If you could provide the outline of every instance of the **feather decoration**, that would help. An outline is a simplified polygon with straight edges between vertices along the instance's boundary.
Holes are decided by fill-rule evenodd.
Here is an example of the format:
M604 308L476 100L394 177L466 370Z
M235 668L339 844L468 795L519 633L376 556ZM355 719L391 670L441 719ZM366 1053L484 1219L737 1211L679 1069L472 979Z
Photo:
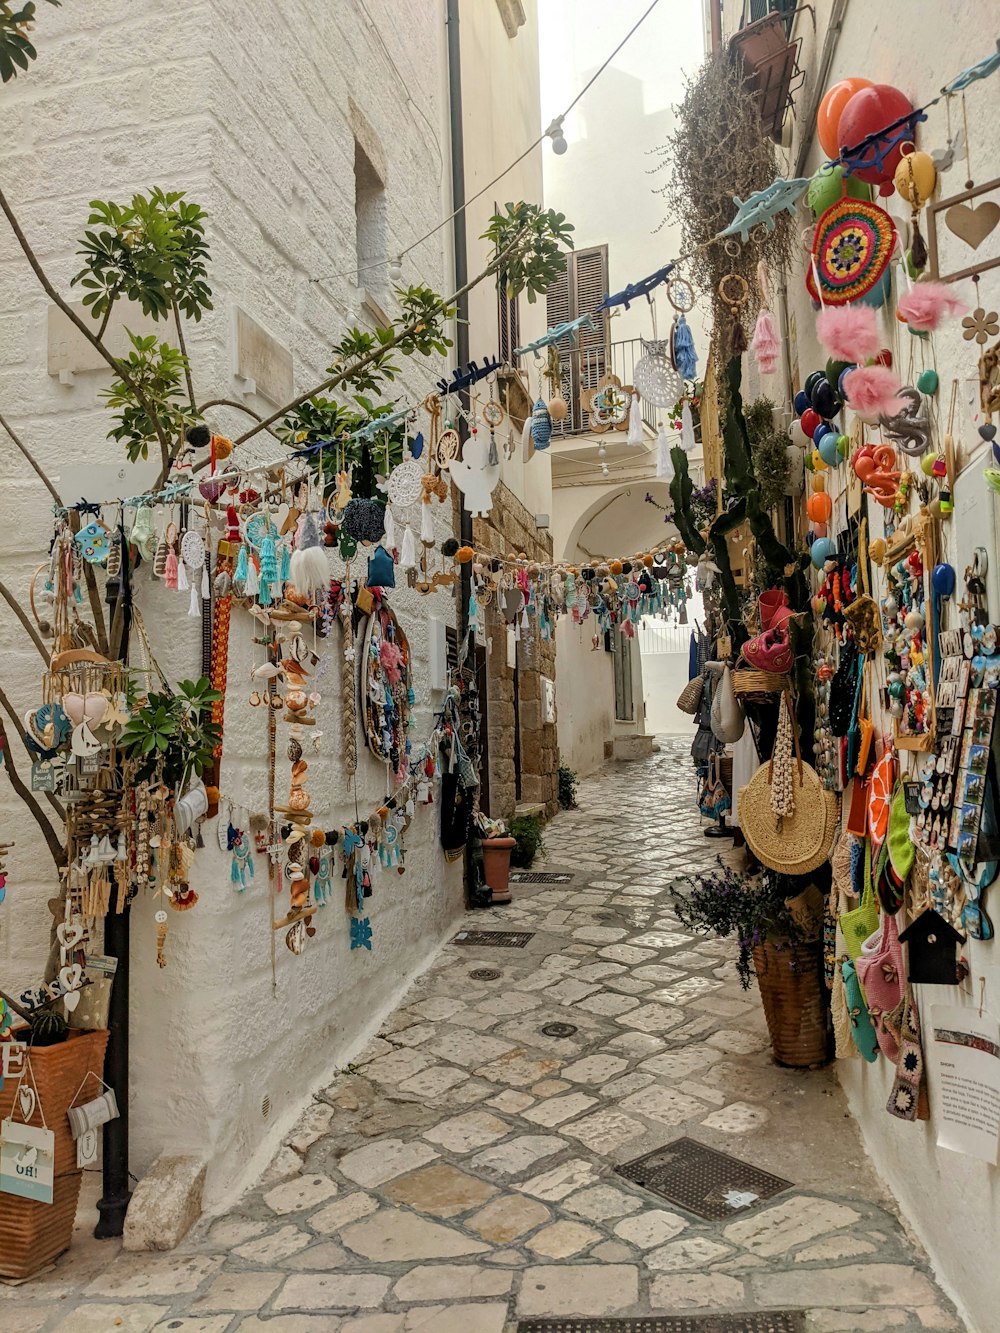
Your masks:
M817 317L817 335L822 345L834 360L856 363L862 363L877 355L882 345L875 308L863 305L825 306Z
M766 308L762 307L758 315L752 339L751 345L759 370L763 374L772 374L777 370L781 343L772 313Z
M965 313L967 307L955 294L948 284L937 282L918 282L907 292L901 295L897 303L897 312L909 327L920 332L935 331L944 320Z
M642 417L638 393L632 392L629 413L629 425L626 443L631 446L641 445L644 441L644 434Z
M662 421L658 427L656 462L656 473L657 477L668 481L673 479L674 471L670 456L670 444Z
M901 385L898 377L892 369L879 365L871 365L857 368L844 376L843 385L848 406L868 423L875 424L880 416L892 417L900 413L905 405L898 396Z

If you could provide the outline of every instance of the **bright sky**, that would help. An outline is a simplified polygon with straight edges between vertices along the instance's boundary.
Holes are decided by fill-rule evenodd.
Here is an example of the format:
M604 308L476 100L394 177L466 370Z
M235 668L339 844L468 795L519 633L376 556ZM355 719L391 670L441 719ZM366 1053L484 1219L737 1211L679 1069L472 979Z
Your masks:
M672 108L682 97L685 75L695 72L705 57L701 0L661 0L564 123L569 152L559 157L544 145L545 203L564 212L576 227L575 244L580 247L608 242L612 291L664 265L678 250L676 239L667 228L655 232L663 217L663 201L653 190L664 183L665 173L649 174L659 161L654 153L673 129ZM540 30L541 95L543 126L562 111L648 6L648 0L537 0ZM646 302L615 320L613 340L652 334ZM661 300L660 323L669 326L670 308Z

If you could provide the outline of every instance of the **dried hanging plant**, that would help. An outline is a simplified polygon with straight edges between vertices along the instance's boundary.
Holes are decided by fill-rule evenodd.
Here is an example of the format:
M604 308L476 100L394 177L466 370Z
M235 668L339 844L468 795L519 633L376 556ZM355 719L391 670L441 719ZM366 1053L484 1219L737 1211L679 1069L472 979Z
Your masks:
M721 371L731 348L732 309L719 294L719 284L729 274L736 274L746 282L750 298L737 311L744 338L751 336L760 306L756 269L762 258L774 273L785 265L794 244L795 222L786 211L777 216L773 232L760 225L741 243L711 241L736 215L735 195L742 200L771 184L780 173L774 144L761 123L757 97L738 61L724 52L707 60L697 75L688 82L684 99L676 110L676 129L658 153L662 160L656 169L669 177L655 192L665 197L666 213L661 226L673 222L679 226L682 252L693 256L684 262L684 274L711 298L714 329L713 348Z
M774 405L767 397L760 397L745 409L745 419L751 447L754 474L758 485L762 508L769 511L783 503L789 472L788 439L775 428L773 419Z

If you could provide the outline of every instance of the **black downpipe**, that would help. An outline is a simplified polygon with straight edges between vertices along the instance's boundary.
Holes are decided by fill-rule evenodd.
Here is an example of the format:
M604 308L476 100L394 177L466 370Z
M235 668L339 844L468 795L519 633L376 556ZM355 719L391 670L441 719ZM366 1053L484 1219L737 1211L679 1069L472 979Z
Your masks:
M465 200L465 175L459 7L460 0L446 0L446 16L449 84L452 196L452 209L457 211L453 220L454 273L456 290L464 287L468 279L467 228L464 208ZM465 367L471 359L468 318L468 293L463 293L456 300L456 363ZM458 622L460 645L466 640L469 630L468 617L472 583L472 565L467 562L460 566ZM460 495L460 538L463 545L473 545L473 519L465 504L464 495ZM468 436L468 424L463 418L458 421L459 434L463 444ZM463 409L468 412L470 400L469 390L460 394Z
M118 961L112 986L108 1021L109 1035L103 1075L105 1081L114 1091L119 1109L119 1116L103 1125L102 1166L103 1195L98 1202L99 1219L94 1231L95 1239L121 1237L131 1195L129 1171L129 1125L130 907L127 903L122 913L111 909L104 918L104 952ZM123 620L121 644L123 660L127 660L132 614L132 590L128 543L120 520L119 532L122 545L121 586Z

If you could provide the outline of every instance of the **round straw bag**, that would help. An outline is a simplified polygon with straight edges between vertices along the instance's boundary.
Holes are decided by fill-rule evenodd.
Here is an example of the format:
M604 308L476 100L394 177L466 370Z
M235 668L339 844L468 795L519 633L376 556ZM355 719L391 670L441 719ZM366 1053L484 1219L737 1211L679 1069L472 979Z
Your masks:
M823 863L831 852L839 814L837 796L827 791L815 770L801 759L797 730L793 719L792 731L796 761L792 768L792 789L794 808L791 814L777 815L772 808L772 783L774 754L768 764L762 765L739 794L740 825L747 843L758 860L768 868L787 875L807 874ZM791 703L786 693L783 705L791 711Z

